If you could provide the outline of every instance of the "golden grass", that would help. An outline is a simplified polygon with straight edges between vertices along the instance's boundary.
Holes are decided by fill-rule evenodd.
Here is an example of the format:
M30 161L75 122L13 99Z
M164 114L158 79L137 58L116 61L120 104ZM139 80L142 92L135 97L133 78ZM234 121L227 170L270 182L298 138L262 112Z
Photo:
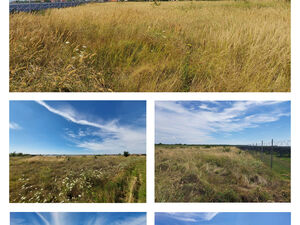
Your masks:
M170 92L187 91L197 92L202 91L251 91L290 91L290 3L272 0L251 0L246 2L235 1L201 2L164 2L157 6L148 2L139 3L135 2L119 3L90 4L74 8L54 9L34 14L22 13L10 15L10 91L166 91Z

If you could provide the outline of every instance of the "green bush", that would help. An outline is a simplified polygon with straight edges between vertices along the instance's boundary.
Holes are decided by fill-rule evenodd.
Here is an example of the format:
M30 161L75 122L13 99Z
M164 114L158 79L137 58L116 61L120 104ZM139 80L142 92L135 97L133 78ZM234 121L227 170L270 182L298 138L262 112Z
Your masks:
M230 147L224 147L223 152L230 152Z

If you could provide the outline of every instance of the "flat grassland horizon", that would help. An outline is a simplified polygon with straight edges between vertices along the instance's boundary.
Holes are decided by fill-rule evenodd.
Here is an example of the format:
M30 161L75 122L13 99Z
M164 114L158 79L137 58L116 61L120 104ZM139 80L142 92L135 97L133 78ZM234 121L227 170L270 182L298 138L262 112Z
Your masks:
M270 154L253 151L247 151L231 146L218 146L156 145L155 150L155 201L158 202L290 202L291 198L290 193L290 157L273 153L273 166L271 170L270 165Z
M45 91L50 92L62 91L83 92L113 91L118 92L190 92L228 92L286 92L290 91L290 66L291 62L290 23L290 3L283 0L251 0L241 1L161 2L158 7L153 3L145 2L94 3L73 8L53 9L35 13L18 13L10 15L10 91L25 92Z
M146 202L146 156L142 155L131 155L127 157L120 155L95 155L65 156L26 155L22 156L10 156L10 202L13 203L116 203L121 203Z

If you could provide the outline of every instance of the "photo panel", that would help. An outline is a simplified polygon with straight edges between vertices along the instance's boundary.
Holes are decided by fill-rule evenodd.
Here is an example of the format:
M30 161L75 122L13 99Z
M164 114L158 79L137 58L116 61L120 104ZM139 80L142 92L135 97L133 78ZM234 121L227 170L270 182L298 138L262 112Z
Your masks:
M147 220L145 212L11 212L10 215L10 225L98 225L102 224L111 225L146 225L146 220Z
M272 225L291 225L291 213L287 212L159 212L155 214L155 225L167 225L171 224L176 225L251 225L255 224Z
M51 0L51 3L44 3L50 0L24 1L12 0L10 4L9 27L9 60L9 88L10 92L180 92L291 92L291 0L252 0L218 1L171 1L135 2L131 1L119 3L118 0L95 0L91 2L64 2L68 0Z
M9 129L10 137L9 170L9 195L10 203L146 203L146 101L10 101L10 122Z
M291 202L291 144L290 140L291 124L290 101L156 101L155 106L155 202Z

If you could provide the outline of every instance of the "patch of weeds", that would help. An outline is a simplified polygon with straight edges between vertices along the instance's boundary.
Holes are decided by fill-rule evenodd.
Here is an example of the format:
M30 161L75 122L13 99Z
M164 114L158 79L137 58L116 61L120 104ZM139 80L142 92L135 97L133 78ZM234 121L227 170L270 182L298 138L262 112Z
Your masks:
M193 183L197 183L199 180L197 175L192 173L190 173L185 175L181 178L180 183L184 184Z
M191 68L190 62L191 58L191 55L193 48L192 44L189 43L186 45L188 49L186 55L184 62L184 63L182 66L183 70L182 75L182 91L186 92L190 91L190 88L193 80L195 76Z
M264 191L259 188L257 188L253 193L255 197L256 197L259 202L267 202L270 198L270 197L267 191Z
M168 170L169 166L167 163L162 163L158 165L159 170L164 171Z
M237 193L237 192L231 189L228 189L223 192L219 192L218 194L218 198L217 199L221 202L240 202L240 197Z
M224 147L223 150L223 152L230 152L231 151L230 147Z

